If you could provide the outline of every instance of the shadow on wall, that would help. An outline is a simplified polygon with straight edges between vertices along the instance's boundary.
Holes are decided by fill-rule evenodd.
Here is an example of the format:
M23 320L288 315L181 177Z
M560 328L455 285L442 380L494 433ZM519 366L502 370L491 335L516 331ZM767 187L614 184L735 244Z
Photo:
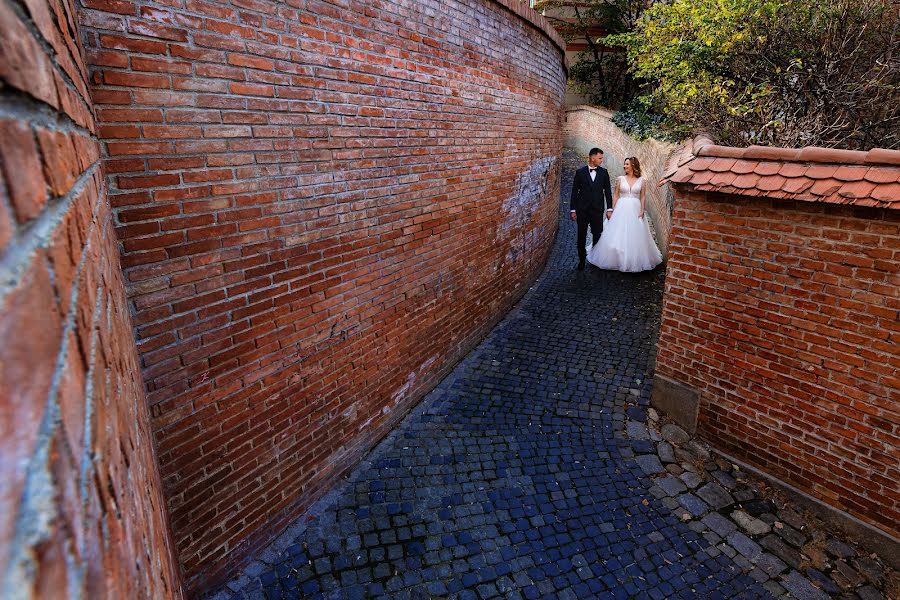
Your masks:
M558 176L546 175L562 149L561 120L566 77L563 39L534 11L518 0L384 0L375 13L368 2L258 0L234 10L232 3L213 0L170 9L147 15L134 0L96 3L80 11L81 33L90 60L92 93L107 154L106 182L117 226L128 299L175 542L189 594L221 582L332 485L473 347L531 285L550 251L557 224Z
M35 0L23 3L0 0L0 267L0 591L1 598L180 599L184 597L168 523L116 243L116 234L100 163L101 151L81 48L71 38L75 0Z
M632 138L611 121L614 111L583 105L568 108L566 112L565 132L565 146L573 149L586 158L591 147L600 147L604 152L604 167L608 169L612 180L624 173L624 159L634 155L640 160L647 187L647 206L659 248L664 258L668 259L668 244L671 227L671 219L674 202L674 195L669 185L658 187L658 183L662 178L665 164L678 147L674 144L652 140L641 142Z

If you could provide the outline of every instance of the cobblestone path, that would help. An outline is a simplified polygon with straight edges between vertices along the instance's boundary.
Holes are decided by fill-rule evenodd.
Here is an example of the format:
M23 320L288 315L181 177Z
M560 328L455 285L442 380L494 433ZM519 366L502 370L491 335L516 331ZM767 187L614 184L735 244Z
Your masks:
M313 509L316 519L294 526L215 597L226 598L643 598L753 598L769 596L727 556L705 551L711 545L648 492L652 484L634 460L636 442L623 437L625 417L645 421L664 276L663 268L642 275L605 272L589 266L586 272L576 272L575 227L567 218L567 201L573 168L581 165L568 154L564 170L559 235L546 271L516 309L358 466L349 479Z

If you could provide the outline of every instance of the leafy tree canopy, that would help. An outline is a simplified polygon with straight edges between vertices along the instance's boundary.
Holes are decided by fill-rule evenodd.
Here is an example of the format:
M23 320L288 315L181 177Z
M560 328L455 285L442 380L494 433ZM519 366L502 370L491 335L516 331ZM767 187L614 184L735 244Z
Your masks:
M620 108L639 93L639 87L628 67L627 56L622 48L609 47L602 39L605 35L626 33L633 30L643 13L652 0L538 0L535 4L536 9L546 11L545 16L568 42L580 41L586 44L587 49L580 53L570 68L569 79L575 90L593 104L614 108Z
M606 37L603 43L626 48L633 76L650 83L653 91L644 99L667 117L671 128L685 133L706 130L722 143L737 145L759 144L793 146L814 145L862 149L900 147L900 57L898 41L898 11L889 0L792 0L676 0L658 3L646 11L633 29Z

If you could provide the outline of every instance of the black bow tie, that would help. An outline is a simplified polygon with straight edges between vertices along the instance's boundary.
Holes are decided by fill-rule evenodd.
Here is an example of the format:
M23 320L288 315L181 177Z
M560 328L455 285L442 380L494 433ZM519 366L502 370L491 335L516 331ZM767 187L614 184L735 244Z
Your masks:
M597 170L594 168L589 168L589 172L593 173L594 172Z

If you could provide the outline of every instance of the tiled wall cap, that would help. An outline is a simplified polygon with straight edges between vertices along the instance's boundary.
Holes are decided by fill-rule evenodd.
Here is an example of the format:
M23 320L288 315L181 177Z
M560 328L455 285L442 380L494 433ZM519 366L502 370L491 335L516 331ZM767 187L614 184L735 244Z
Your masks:
M693 155L700 155L701 151L707 146L713 146L714 144L712 138L705 134L701 134L694 138L693 147Z
M870 164L883 164L900 166L900 150L890 150L878 148L870 150L867 154L866 162Z
M744 156L745 149L727 146L713 145L704 145L697 154L699 156L708 156L732 158L740 158Z
M844 164L865 164L867 152L846 150L811 146L800 149L799 160L807 162L837 163Z
M716 145L708 134L701 134L694 138L691 147L693 156L736 158L801 162L809 162L850 165L878 164L900 166L900 150L892 150L877 148L867 151L869 152L811 146L797 149L793 148L774 147L754 145L744 148ZM687 161L680 157L679 166Z
M800 153L799 150L792 148L770 147L753 145L745 149L743 154L744 158L751 159L780 160L779 161L797 161Z

